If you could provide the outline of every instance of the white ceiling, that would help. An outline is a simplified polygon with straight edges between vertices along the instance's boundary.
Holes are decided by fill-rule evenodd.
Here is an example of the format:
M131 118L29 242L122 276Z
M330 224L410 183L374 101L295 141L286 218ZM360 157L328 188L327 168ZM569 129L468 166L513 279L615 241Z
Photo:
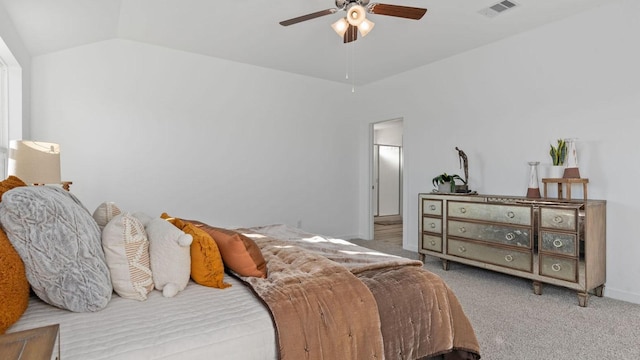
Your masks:
M372 2L427 8L429 12L419 21L379 15L367 15L376 25L369 35L346 46L329 25L345 14L341 12L286 27L278 25L280 21L317 11L335 7L334 0L1 0L31 55L40 55L81 45L114 38L127 39L333 81L366 84L484 45L603 4L611 0L513 0L518 6L493 18L482 16L478 11L494 4L500 0L384 0ZM344 80L347 67L354 66L350 80Z

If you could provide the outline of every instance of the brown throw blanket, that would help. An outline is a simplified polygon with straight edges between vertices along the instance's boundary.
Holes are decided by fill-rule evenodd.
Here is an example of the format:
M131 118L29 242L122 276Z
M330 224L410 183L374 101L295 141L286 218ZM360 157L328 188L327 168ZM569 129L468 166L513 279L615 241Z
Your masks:
M278 335L281 359L421 359L444 355L444 359L479 359L479 346L473 330L457 299L440 277L423 269L421 262L380 253L343 241L306 233L280 225L238 230L256 241L268 263L269 275L267 279L243 278L265 302L272 312Z
M280 360L313 359L383 359L383 345L376 301L367 287L344 267L321 256L285 242L267 238L254 238L268 264L268 277L265 279L253 277L241 277L265 303L271 312L277 332Z

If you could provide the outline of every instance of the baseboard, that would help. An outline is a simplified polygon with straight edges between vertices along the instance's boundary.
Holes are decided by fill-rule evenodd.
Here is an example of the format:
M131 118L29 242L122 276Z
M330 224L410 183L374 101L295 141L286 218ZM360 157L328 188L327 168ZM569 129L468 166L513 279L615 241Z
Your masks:
M615 299L633 303L640 304L640 294L610 288L605 286L604 296Z
M359 235L341 235L337 236L334 236L333 238L346 240L355 239L363 239L363 237Z

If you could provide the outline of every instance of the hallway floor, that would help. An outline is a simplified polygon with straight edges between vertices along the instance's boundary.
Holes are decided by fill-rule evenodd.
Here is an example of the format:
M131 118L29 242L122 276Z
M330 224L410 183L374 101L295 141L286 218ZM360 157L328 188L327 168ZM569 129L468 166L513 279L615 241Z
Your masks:
M382 224L374 223L374 241L380 241L390 243L397 245L402 246L403 226L401 222L400 223L388 224Z

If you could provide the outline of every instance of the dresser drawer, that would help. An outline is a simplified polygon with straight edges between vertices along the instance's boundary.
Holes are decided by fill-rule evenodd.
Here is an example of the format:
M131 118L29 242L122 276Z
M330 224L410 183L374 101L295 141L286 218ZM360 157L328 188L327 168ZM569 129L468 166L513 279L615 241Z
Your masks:
M541 228L553 229L571 231L577 231L578 217L578 208L543 207L539 207L540 217L540 224Z
M424 215L438 216L442 216L442 200L424 199L422 199L422 211Z
M517 228L512 226L504 225L473 223L461 221L448 220L447 230L448 236L453 236L495 243L518 246L531 249L532 239L532 233L530 228Z
M451 255L484 262L523 271L532 272L532 255L530 252L520 251L514 249L498 248L492 246L452 239L448 239L448 244L447 253Z
M442 238L441 236L437 236L426 234L422 234L422 244L421 248L425 250L435 251L438 252L442 252Z
M440 218L426 217L427 216L423 217L423 226L422 231L430 232L435 233L441 234L442 232L442 219Z
M550 256L540 254L540 275L542 275L572 282L577 282L577 259L566 258Z
M577 238L575 234L557 233L545 231L541 231L540 236L540 245L542 250L547 252L551 252L571 256L577 256Z
M507 205L480 203L476 203L448 201L448 216L452 217L487 221L514 224L518 225L531 226L532 222L532 207L525 205Z

